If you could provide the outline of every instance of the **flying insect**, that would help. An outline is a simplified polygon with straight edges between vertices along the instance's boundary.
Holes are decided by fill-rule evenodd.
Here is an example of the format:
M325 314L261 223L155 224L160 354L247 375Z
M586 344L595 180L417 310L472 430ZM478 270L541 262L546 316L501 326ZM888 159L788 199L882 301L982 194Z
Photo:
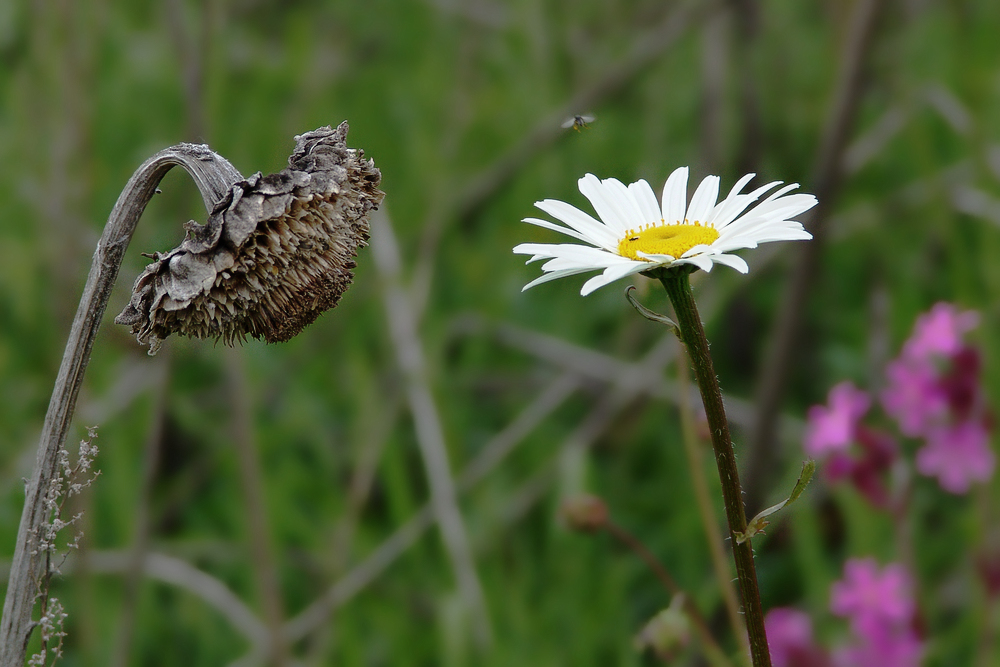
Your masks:
M567 129L571 128L578 132L588 127L590 123L594 122L595 118L593 115L575 115L562 123L561 127Z

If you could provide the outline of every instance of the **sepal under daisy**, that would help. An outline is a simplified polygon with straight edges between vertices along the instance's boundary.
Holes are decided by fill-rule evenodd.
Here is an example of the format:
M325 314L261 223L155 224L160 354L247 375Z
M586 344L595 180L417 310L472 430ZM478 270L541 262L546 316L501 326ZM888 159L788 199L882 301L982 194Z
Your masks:
M749 267L743 258L731 253L735 250L754 247L763 242L812 239L811 235L793 218L814 207L818 200L811 194L791 193L799 184L784 185L778 180L744 194L743 189L755 175L750 173L741 178L722 201L718 201L720 178L709 175L698 185L689 203L687 199L688 167L675 169L666 182L659 203L649 183L641 179L627 186L613 178L601 180L589 173L579 180L579 190L591 203L600 220L565 202L549 199L534 203L536 207L564 224L538 218L525 218L524 222L557 231L590 245L523 243L513 249L514 253L532 255L528 261L548 260L541 266L543 275L525 285L524 289L559 278L596 270L603 271L584 283L580 294L586 295L607 284L633 274L661 267L692 265L707 272L718 262L745 274ZM769 191L768 197L757 203Z

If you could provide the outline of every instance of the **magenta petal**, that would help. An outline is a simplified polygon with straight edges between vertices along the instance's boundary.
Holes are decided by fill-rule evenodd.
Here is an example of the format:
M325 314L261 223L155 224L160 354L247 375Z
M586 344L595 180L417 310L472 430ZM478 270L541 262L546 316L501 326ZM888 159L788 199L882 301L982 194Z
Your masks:
M923 475L937 478L942 488L954 494L965 494L974 482L984 482L991 478L995 468L995 455L989 446L989 435L981 423L970 421L957 424L932 428L927 435L927 444L916 453L916 468Z
M892 361L887 365L885 373L887 384L880 397L884 410L896 420L902 433L911 437L923 436L932 423L940 418L947 411L947 400L938 382L933 366L927 361L919 362L904 358Z
M925 360L931 355L943 355L950 356L961 348L963 335L978 325L979 315L974 311L959 312L954 305L939 301L929 312L922 315L916 321L913 333L904 346L904 356L914 360Z
M860 636L874 636L885 623L905 624L914 616L915 608L910 580L907 572L901 564L891 563L880 571L874 558L849 559L844 566L844 579L832 584L830 608L833 613L850 618L852 630Z
M812 406L808 412L806 430L804 438L804 449L810 455L818 458L830 453L846 450L853 440L858 422L870 407L871 400L867 393L858 389L850 382L843 382L830 389L827 406Z

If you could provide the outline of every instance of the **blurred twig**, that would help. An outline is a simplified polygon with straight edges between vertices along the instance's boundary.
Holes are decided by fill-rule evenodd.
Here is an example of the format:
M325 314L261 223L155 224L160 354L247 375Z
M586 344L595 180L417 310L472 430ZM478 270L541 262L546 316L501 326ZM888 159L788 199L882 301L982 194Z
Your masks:
M741 122L740 145L735 162L735 171L740 174L758 172L763 144L763 137L757 78L753 65L752 55L755 49L759 32L761 3L756 0L726 0L732 9L736 34L734 42L734 61L737 65L736 75L739 82L739 111L738 116Z
M288 643L283 634L284 610L274 550L264 495L264 484L253 426L253 415L251 402L247 389L247 379L241 350L227 348L225 352L225 362L228 392L231 398L233 414L232 432L240 473L247 527L249 534L251 559L267 626L268 646L271 659L279 667L290 664Z
M701 96L699 119L699 128L701 151L701 160L712 173L720 173L723 153L722 144L725 135L724 102L726 82L728 53L728 34L729 12L721 12L705 21L700 34L701 46L700 71ZM740 117L745 118L744 111L741 107Z
M681 596L684 609L693 624L706 652L709 662L716 667L732 667L732 663L722 650L710 631L707 621L692 598L682 590L663 565L641 541L609 518L604 525L606 531L640 558L654 574L668 592L674 597Z
M678 384L678 405L683 441L696 503L705 533L711 562L732 630L740 646L744 665L750 652L745 625L740 615L739 605L733 581L733 573L725 556L722 533L712 505L696 433L694 411L692 405L692 389L690 385L687 352L681 348L678 352L679 357L677 366Z
M142 560L142 571L148 578L171 584L191 593L220 613L236 631L243 635L254 648L254 654L266 655L268 629L230 588L218 579L192 566L182 559L158 553L147 553ZM127 573L132 566L133 556L131 550L110 552L92 552L88 557L88 566L96 573Z
M110 663L113 667L124 667L129 664L129 658L136 617L143 572L150 536L150 500L157 473L167 414L167 400L170 372L170 347L157 356L152 414L152 419L144 448L142 474L134 507L134 529L129 564L125 574L122 608L116 625L117 639Z
M354 464L347 489L346 508L334 526L330 549L330 575L333 580L339 580L349 564L350 553L362 511L370 498L380 460L401 411L401 398L396 386L385 388L369 388L364 402L355 418L360 427L360 432L354 440L357 451L357 459ZM329 621L336 609L329 607L327 622L317 625L318 630L308 644L308 652L312 659L306 658L306 664L323 664L323 656L333 636L335 625Z
M405 524L399 528L370 555L341 579L321 597L289 622L286 627L286 635L290 641L297 641L325 623L331 613L371 583L434 524L433 506L426 504ZM468 492L501 462L510 451L567 398L575 382L575 374L567 373L556 377L510 424L487 443L476 458L457 476L456 487L459 492Z
M831 107L823 133L811 181L813 191L819 201L807 226L814 239L798 248L797 262L778 312L757 392L757 417L750 439L745 489L747 507L758 508L764 500L777 449L774 444L780 408L793 358L806 300L812 288L824 244L826 224L839 190L848 137L853 127L863 87L863 67L867 59L879 11L884 4L881 0L858 0L854 8L847 37L841 55L840 68Z
M614 424L617 417L632 404L660 383L666 365L676 353L677 340L672 334L660 339L639 363L630 365L622 364L610 380L612 385L602 397L595 403L586 416L559 446L557 453L514 493L500 513L502 527L516 523L541 500L551 487L556 477L559 461L574 449L588 449Z
M417 330L416 314L402 283L400 254L390 222L383 209L373 213L371 220L373 241L372 248L376 266L383 282L383 295L391 338L406 387L406 393L412 415L430 489L434 513L456 576L459 589L467 609L474 619L474 631L477 642L484 648L492 643L490 621L481 586L468 543L465 526L458 505L440 418L429 384L422 345Z
M567 131L560 126L566 118L592 108L623 90L653 62L665 53L686 30L694 19L707 16L718 10L719 2L699 3L695 10L688 3L677 6L660 24L633 40L633 48L617 62L612 64L599 76L574 93L564 105L543 118L517 143L509 149L484 170L470 179L469 183L458 195L455 208L455 218L464 225L476 214L485 202L504 186L532 159L550 146Z
M638 370L644 362L627 362L588 348L584 348L555 337L507 324L497 324L494 330L497 339L510 346L521 350L576 373L582 377L612 383L615 377ZM731 396L726 396L725 403L730 422L747 428L753 423L754 409L749 401ZM674 402L678 400L678 388L675 382L665 379L647 386L649 395ZM780 433L784 439L797 439L803 426L802 420L788 415L780 415ZM697 404L699 400L697 389L692 387L689 394ZM485 326L470 319L470 326Z

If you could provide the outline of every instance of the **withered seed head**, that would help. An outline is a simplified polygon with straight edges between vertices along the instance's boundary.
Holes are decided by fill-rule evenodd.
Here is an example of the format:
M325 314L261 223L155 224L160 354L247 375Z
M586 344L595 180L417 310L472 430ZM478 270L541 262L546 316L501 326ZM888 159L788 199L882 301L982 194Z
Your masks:
M369 239L368 213L381 202L385 194L378 189L381 177L372 160L364 160L363 151L346 148L347 123L343 122L335 131L328 126L295 137L296 145L285 170L262 177L260 172L232 186L227 196L218 202L204 226L190 220L185 226L187 234L180 246L165 254L158 253L135 282L132 299L114 322L130 326L133 334L154 353L162 340L173 333L202 338L211 337L230 345L249 336L275 343L289 340L326 310L335 306L352 281L356 253Z

